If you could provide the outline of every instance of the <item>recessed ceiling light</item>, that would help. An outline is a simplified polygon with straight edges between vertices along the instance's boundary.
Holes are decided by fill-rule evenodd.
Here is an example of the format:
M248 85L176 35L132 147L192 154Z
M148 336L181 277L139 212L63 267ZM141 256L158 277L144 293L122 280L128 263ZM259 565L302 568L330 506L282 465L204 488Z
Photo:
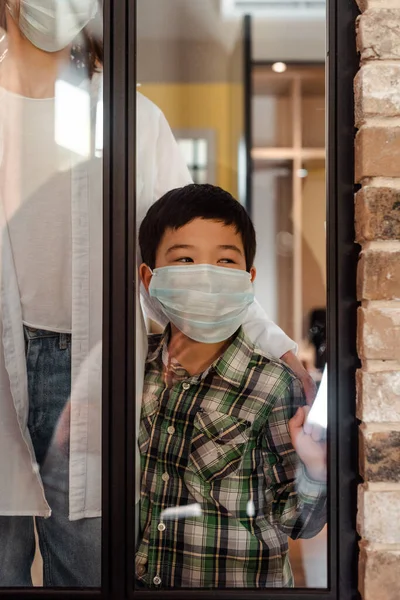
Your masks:
M283 73L287 70L287 66L285 63L281 62L277 62L272 65L272 70L277 73Z

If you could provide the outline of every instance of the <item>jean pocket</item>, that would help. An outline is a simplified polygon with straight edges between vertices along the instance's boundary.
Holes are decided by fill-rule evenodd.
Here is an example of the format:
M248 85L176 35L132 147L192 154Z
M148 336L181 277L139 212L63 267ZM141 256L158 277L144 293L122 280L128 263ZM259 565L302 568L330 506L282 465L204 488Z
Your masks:
M191 451L188 468L197 474L203 479L209 482L220 479L232 474L238 469L246 446L249 440L251 423L246 420L238 418L217 411L197 413L194 422L194 428L191 443Z

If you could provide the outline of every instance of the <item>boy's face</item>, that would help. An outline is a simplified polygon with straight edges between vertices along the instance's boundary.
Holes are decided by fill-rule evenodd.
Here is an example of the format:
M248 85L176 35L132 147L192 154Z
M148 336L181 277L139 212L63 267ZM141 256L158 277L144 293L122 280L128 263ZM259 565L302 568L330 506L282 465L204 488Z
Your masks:
M246 261L245 252L241 235L236 231L235 226L228 226L221 222L212 220L207 220L198 218L176 230L167 229L158 247L156 255L155 268L195 264L206 264L233 269L246 270ZM147 290L152 276L145 264L140 267L140 275ZM254 281L256 272L254 266L250 272L252 281Z

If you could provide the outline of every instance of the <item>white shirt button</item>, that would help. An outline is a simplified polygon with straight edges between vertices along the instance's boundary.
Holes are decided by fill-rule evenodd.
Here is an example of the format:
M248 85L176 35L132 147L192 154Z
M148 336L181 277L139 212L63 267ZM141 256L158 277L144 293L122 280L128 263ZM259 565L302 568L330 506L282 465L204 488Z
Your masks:
M153 583L156 585L160 585L161 583L161 578L159 576L155 576L153 580Z
M182 387L184 390L188 390L190 388L190 384L186 382L185 381L182 385Z
M164 523L159 523L157 529L158 527L158 531L162 532L165 531L166 527Z
M173 426L169 426L167 430L168 434L172 434L171 435L175 433L175 427Z
M168 482L170 477L168 473L166 472L162 474L162 479L164 482Z

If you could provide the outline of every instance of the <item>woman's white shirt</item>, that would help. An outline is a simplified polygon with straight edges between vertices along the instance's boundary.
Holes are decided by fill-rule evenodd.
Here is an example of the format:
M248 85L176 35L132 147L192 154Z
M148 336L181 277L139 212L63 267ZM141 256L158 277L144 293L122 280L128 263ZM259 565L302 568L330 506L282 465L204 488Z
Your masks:
M9 118L5 121L3 134L4 152L1 181L4 206L12 248L21 301L22 317L25 324L40 329L70 333L72 329L72 280L71 169L75 154L57 142L56 129L56 99L33 99L0 90L4 110Z

